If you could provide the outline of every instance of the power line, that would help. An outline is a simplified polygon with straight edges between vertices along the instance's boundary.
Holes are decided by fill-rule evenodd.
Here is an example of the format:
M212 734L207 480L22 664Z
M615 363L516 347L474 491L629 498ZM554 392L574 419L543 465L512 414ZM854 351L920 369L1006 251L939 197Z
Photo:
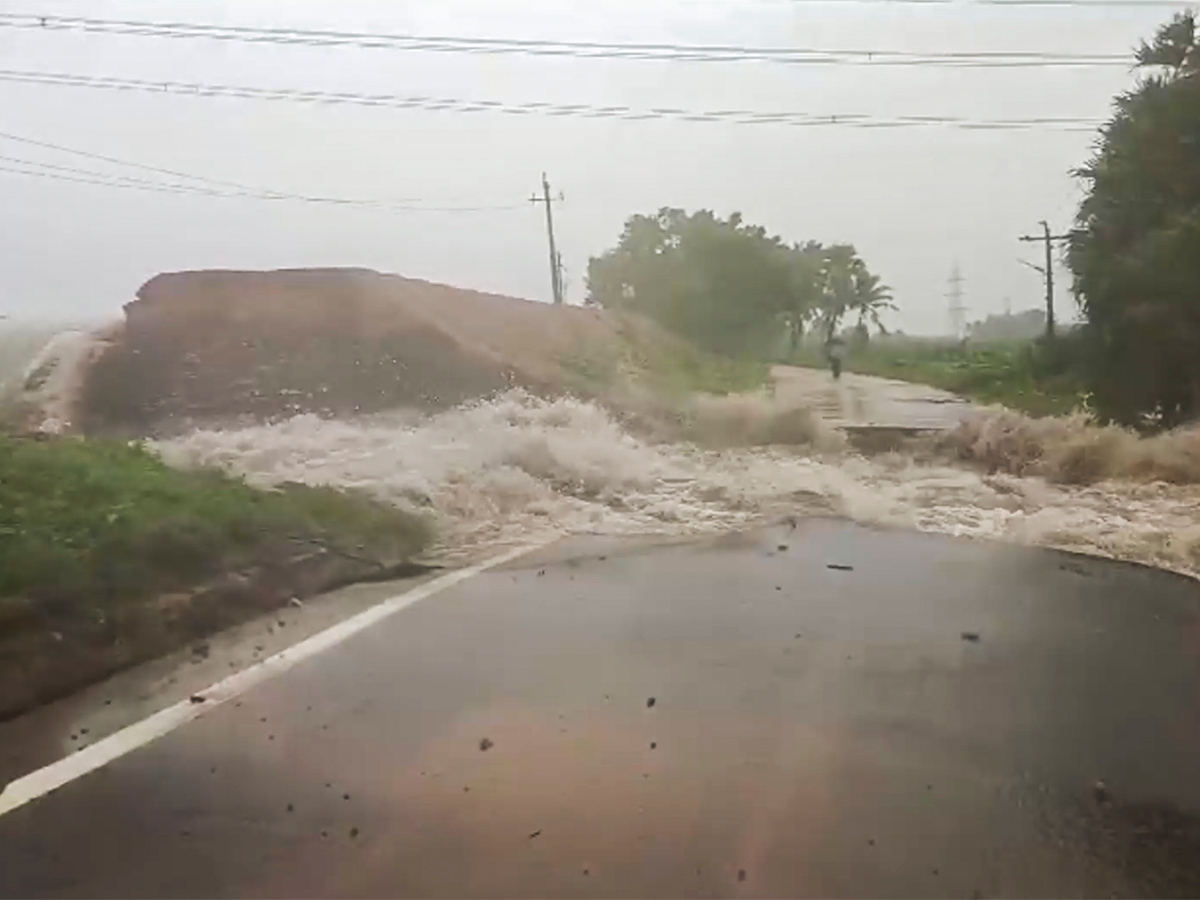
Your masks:
M129 161L89 151L81 150L6 132L0 132L0 138L27 145L43 148L118 165L160 174L258 193L269 194L283 198L289 196L284 193L256 188L244 183L188 173L166 168Z
M1100 9L1111 7L1116 8L1136 8L1159 9L1163 8L1186 9L1194 5L1184 0L1094 0L1023 0L971 0L966 5L974 4L984 6L1001 7L1005 6L1020 7L1090 7ZM897 2L897 0L886 0L886 2ZM901 0L901 2L910 2L910 0Z
M86 169L40 161L0 155L0 161L28 166L113 182L147 185L180 193L194 193L210 196L281 200L295 198L285 195L259 193L248 191L222 191L193 184L184 184L156 181L113 173Z
M214 196L240 196L236 194L218 192L193 185L182 185L150 181L145 179L107 173L4 155L0 155L0 162L3 162L70 174L74 176L82 176L114 183L149 186L178 193L196 193Z
M154 186L148 183L143 184L127 183L66 175L50 171L34 171L0 165L0 172L10 174L42 178L59 181L125 189L149 191L176 194L193 194L198 192L190 191L183 191L166 186Z
M875 116L860 114L815 114L796 112L766 112L742 109L696 110L673 108L640 109L623 105L562 104L546 102L508 103L500 101L266 88L166 81L157 82L133 79L0 69L0 80L8 82L201 97L220 97L333 105L354 105L457 113L492 113L621 120L626 121L657 120L725 123L735 125L843 126L863 128L901 128L940 126L973 130L1000 130L1050 128L1072 131L1093 131L1102 120L1079 117L1039 117L1004 119L984 119L941 115Z
M180 195L205 196L240 199L278 200L287 198L265 198L247 194L227 193L167 185L116 176L117 180L104 178L88 177L89 173L82 170L80 176L61 174L56 171L42 171L23 169L0 165L0 173L37 177L59 181L115 188L147 191ZM506 211L521 209L525 207L515 205L503 207L411 207L402 209L415 212L451 213ZM26 165L44 167L43 163L15 160ZM389 211L397 208L361 204L369 207Z
M777 2L798 5L810 4L814 5L835 4L839 3L884 6L952 6L960 8L969 8L973 6L996 7L1029 7L1046 6L1085 7L1098 9L1113 8L1136 8L1159 9L1164 8L1183 9L1191 5L1185 0L759 0L759 2Z
M0 27L46 30L65 30L133 36L325 47L346 47L426 52L712 63L765 62L795 65L835 64L905 66L996 67L1091 66L1129 65L1128 53L1070 53L1035 51L988 51L926 52L887 50L762 47L739 45L692 45L669 43L622 43L374 33L322 30L269 28L191 23L101 19L23 14L0 14Z
M0 139L12 141L151 172L236 188L236 190L215 190L196 185L158 182L121 175L1 155L0 160L93 178L147 185L177 193L194 193L209 196L276 201L286 201L366 207L385 210L442 212L480 212L517 210L524 208L516 204L492 206L437 207L431 206L407 206L392 202L306 195L253 188L245 184L130 161L84 150L4 132L0 132Z

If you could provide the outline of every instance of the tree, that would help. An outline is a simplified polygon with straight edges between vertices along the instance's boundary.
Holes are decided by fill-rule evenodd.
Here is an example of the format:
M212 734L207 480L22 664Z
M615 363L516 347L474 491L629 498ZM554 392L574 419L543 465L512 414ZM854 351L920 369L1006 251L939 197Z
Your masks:
M760 227L745 224L738 212L723 220L705 209L690 215L679 209L664 208L652 216L636 215L628 219L617 247L589 261L587 280L590 304L638 311L707 348L726 353L749 353L762 350L778 330L782 311L795 308L796 272L790 248Z
M841 244L831 246L823 251L821 298L818 304L817 312L826 340L836 332L847 315L857 315L857 325L860 332L866 332L871 323L880 331L885 331L881 318L883 310L895 309L890 290L879 277L871 273L852 245Z
M859 322L879 324L879 312L892 307L888 290L867 268L851 245L839 244L827 248L816 242L788 245L759 226L746 225L738 212L723 220L705 209L692 214L666 207L653 215L635 215L627 221L617 246L588 263L588 304L638 311L709 349L727 353L763 353L785 333L794 353L804 332L815 323L831 334L847 314L858 313Z
M791 277L789 287L778 315L787 336L790 353L794 355L799 349L800 342L811 320L820 306L822 298L822 281L823 249L819 243L810 241L803 245L794 245L789 255L789 261Z
M1104 128L1095 154L1077 173L1088 185L1067 255L1085 322L1081 332L1088 378L1097 410L1104 419L1142 427L1170 427L1200 415L1200 55L1193 13L1182 13L1160 28L1151 43L1143 43L1135 54L1138 66L1148 71L1135 89L1117 98L1113 118Z

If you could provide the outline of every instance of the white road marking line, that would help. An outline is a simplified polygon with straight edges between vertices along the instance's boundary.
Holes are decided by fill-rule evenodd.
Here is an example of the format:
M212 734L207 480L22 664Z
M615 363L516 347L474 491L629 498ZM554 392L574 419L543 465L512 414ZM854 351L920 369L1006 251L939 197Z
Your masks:
M402 594L390 598L192 695L204 698L204 702L180 701L67 757L10 782L0 794L0 817L144 745L210 712L261 683L283 674L302 661L331 648L399 611L486 571L509 562L557 540L555 536L511 550L476 565L448 573Z

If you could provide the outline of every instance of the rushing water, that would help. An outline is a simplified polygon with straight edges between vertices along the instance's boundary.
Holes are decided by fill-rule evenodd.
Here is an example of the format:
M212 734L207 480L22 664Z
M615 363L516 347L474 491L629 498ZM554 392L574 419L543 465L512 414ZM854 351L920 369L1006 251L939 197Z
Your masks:
M512 392L432 416L393 414L351 421L302 416L278 424L223 431L200 431L156 445L166 460L175 465L219 465L263 486L289 481L362 489L388 502L426 511L437 519L441 536L433 555L444 561L475 557L494 547L549 533L686 534L732 529L780 516L822 514L943 533L1056 547L1158 565L1200 575L1200 487L1112 481L1089 487L1054 486L1039 478L986 474L959 466L923 463L903 454L866 457L844 450L807 453L794 448L766 447L706 450L689 443L649 442L627 433L601 406L573 399L543 400Z
M493 547L552 533L683 534L727 530L787 515L832 515L935 532L1055 547L1148 563L1200 576L1200 486L1117 479L1082 488L1053 484L1041 478L986 474L966 466L923 462L903 454L863 457L809 432L811 418L780 416L764 429L754 402L698 409L697 427L720 433L721 451L689 443L644 440L627 433L601 406L573 399L542 400L512 392L432 416L398 413L351 421L302 416L277 424L222 431L200 431L156 445L166 459L176 465L219 465L263 486L291 481L360 488L386 501L426 512L437 520L441 539L431 553L443 562L476 557ZM46 416L45 430L60 430L76 386L72 374L97 343L85 333L10 326L0 334L0 379L12 387L42 366L48 375L34 392ZM755 435L749 443L781 430L788 439L810 438L825 450L775 446L738 447L738 435ZM1084 426L1053 421L1033 428L1059 430ZM1193 439L1183 434L1175 444L1191 452Z

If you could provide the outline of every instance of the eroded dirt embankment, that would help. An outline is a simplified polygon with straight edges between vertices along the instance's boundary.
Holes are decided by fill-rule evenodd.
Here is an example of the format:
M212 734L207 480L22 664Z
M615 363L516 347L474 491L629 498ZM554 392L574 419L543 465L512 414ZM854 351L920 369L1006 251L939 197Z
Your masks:
M124 318L105 327L55 335L20 376L0 391L0 412L23 431L142 437L178 434L197 428L257 424L309 413L331 420L395 409L438 411L517 388L545 398L564 394L605 399L632 412L664 412L659 394L674 398L693 390L735 391L764 383L766 365L710 356L637 314L578 307L556 306L358 269L294 269L274 271L205 271L170 273L153 277L124 308Z
M75 425L88 433L119 432L138 434L177 432L201 424L265 421L307 412L331 418L398 408L437 410L518 386L537 393L560 387L569 379L568 365L581 348L611 346L628 324L591 309L559 307L356 269L258 271L213 271L172 273L152 278L125 307L124 328L91 366L74 407Z

